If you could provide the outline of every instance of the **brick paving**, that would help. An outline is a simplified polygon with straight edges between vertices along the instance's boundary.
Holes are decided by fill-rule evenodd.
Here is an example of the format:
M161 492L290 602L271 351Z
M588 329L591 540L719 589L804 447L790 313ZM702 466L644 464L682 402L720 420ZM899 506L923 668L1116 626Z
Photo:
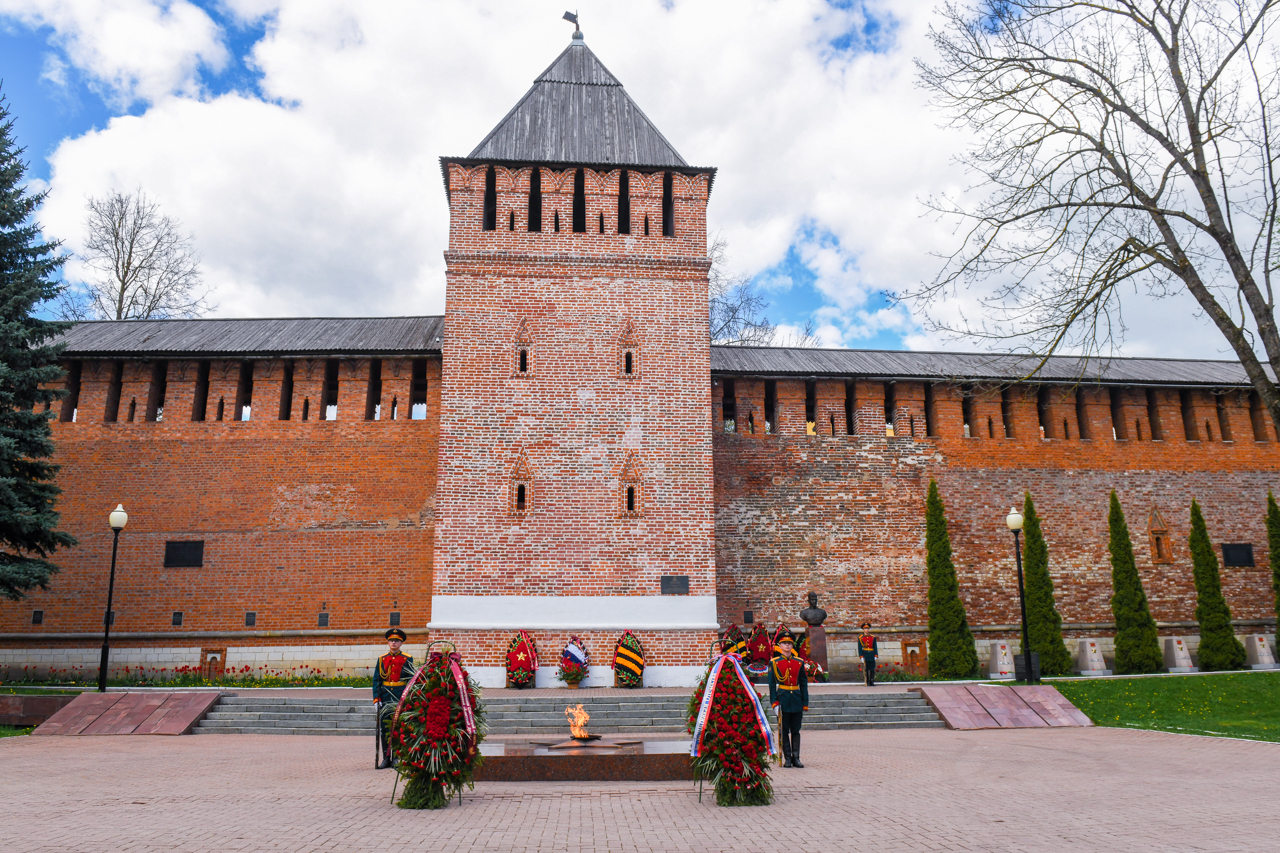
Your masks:
M1220 851L1273 849L1280 825L1269 795L1280 745L1112 729L957 731L940 730L817 732L804 735L805 770L776 770L777 803L769 808L719 809L708 792L701 804L687 783L485 783L441 812L403 812L389 803L393 774L372 770L372 745L361 739L232 735L216 738L181 737L11 738L0 740L0 787L6 806L0 819L0 846L16 853L131 853L197 851L705 851L921 851L1149 850Z

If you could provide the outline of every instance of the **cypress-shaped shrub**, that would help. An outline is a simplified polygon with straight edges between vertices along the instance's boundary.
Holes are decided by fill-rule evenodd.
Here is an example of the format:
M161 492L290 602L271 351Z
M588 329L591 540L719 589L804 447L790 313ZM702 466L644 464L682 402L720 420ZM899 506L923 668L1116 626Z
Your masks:
M1027 616L1027 630L1030 637L1023 637L1023 643L1028 644L1033 652L1039 655L1041 675L1069 675L1072 670L1072 658L1063 640L1061 629L1062 619L1055 606L1053 582L1048 569L1048 551L1030 492L1025 494L1023 515L1024 519L1025 546L1023 563Z
M926 502L926 564L929 587L928 600L929 635L928 663L930 676L949 678L975 678L979 672L979 662L972 634L968 626L963 604L960 598L943 504L935 482L931 479Z
M1159 645L1155 622L1150 613L1148 602L1137 571L1129 531L1118 499L1114 490L1110 494L1109 528L1110 534L1109 549L1112 568L1113 595L1111 599L1111 606L1116 624L1115 647L1115 666L1117 674L1155 673L1163 669L1163 658Z
M1244 664L1246 657L1244 647L1234 636L1229 608L1222 593L1218 558L1212 546L1204 519L1198 503L1193 499L1191 507L1191 528L1189 540L1197 598L1196 617L1200 628L1199 669L1207 671L1240 669Z
M1269 560L1272 572L1272 585L1275 598L1275 611L1280 621L1280 508L1270 490L1268 496L1268 506L1266 519L1269 553Z

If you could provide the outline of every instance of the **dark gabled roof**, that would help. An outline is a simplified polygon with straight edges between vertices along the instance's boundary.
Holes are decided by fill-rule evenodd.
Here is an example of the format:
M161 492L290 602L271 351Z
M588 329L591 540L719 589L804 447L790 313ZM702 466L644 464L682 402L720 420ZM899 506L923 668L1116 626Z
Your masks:
M569 47L537 78L532 88L469 155L470 160L688 168L688 164L635 104L618 81L584 43L580 33L576 33Z
M789 377L860 376L888 379L919 379L1010 382L1022 379L1037 365L1038 359L1010 354L962 354L931 352L775 347L712 346L710 367L715 374ZM1251 385L1239 361L1142 358L1083 359L1063 356L1051 358L1032 381L1049 382L1095 382L1130 385L1155 384L1184 386L1245 387Z
M93 358L237 357L379 355L437 353L442 350L443 316L352 318L218 319L96 321L76 324L56 341L66 345L66 357Z

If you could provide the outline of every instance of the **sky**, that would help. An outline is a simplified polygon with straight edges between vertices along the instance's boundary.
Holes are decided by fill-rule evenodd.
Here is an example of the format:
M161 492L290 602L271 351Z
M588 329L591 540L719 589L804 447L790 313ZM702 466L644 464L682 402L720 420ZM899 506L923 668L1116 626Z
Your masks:
M88 273L73 255L82 248L86 198L142 189L192 235L219 317L408 315L443 313L447 211L438 157L467 155L570 41L561 0L377 0L0 0L0 84L26 152L32 189L50 191L38 218L44 233L73 254L64 274L73 285ZM730 270L752 277L769 299L768 317L788 332L812 322L821 346L979 351L980 342L939 336L919 314L885 296L933 279L959 240L955 224L927 214L922 200L931 196L974 197L974 180L955 161L970 140L948 128L917 84L914 59L930 60L931 3L887 0L632 0L626 4L597 0L577 5L586 42L688 163L719 167L708 213L710 231L727 241ZM1226 344L1185 295L1157 301L1134 296L1126 301L1124 356L1230 358ZM972 313L980 293L962 292L938 310L943 318Z

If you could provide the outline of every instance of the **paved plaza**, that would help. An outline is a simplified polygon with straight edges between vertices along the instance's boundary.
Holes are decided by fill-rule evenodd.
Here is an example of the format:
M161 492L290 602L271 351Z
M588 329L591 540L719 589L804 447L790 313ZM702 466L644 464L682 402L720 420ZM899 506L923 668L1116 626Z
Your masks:
M108 853L203 851L703 851L966 851L1095 850L1259 851L1275 849L1280 826L1272 798L1280 745L1102 728L957 732L942 730L813 732L803 737L804 770L776 770L776 804L762 808L718 808L709 792L701 801L687 783L484 783L442 812L404 811L389 804L393 773L372 770L372 743L362 738L241 735L210 737L17 737L0 740L0 788L5 806L0 823L0 847L14 853Z

